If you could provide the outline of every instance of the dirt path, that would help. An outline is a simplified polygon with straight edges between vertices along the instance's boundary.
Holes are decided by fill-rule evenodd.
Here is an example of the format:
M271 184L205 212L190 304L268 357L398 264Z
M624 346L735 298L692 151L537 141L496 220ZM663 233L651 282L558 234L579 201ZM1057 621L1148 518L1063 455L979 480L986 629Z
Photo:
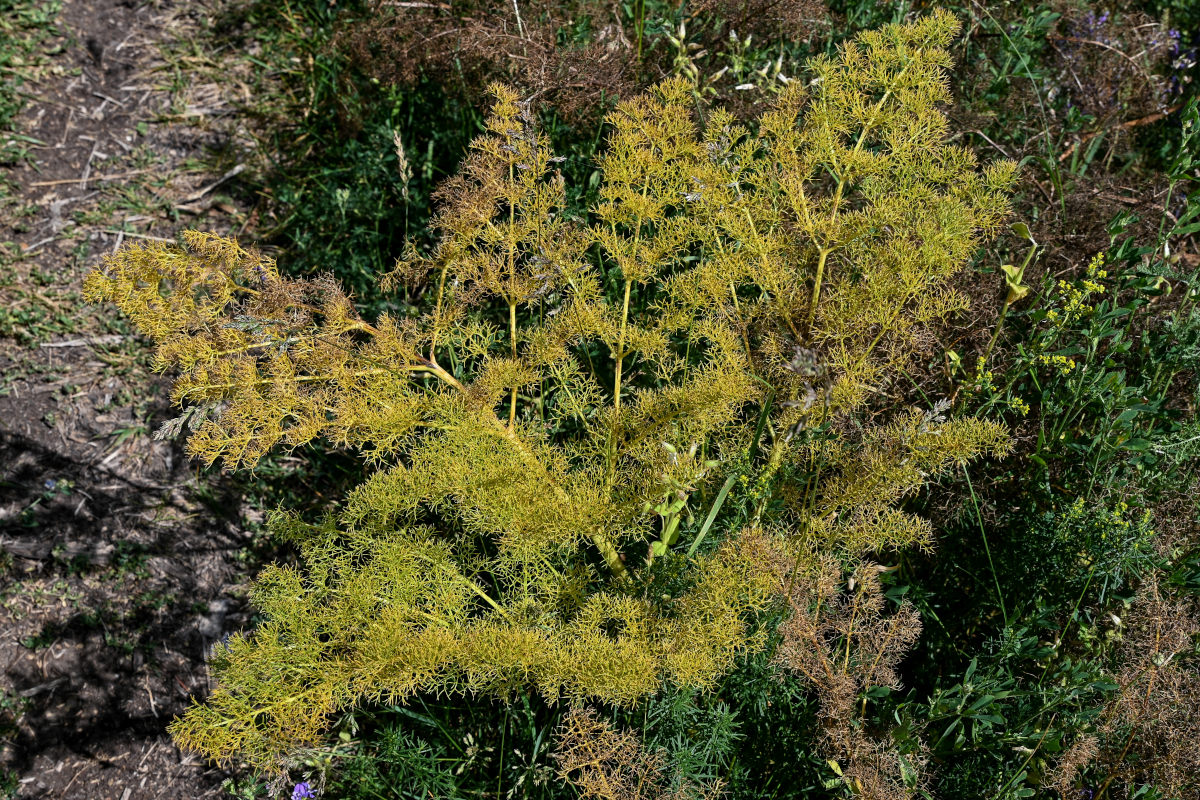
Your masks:
M0 797L124 799L220 797L224 774L175 749L164 730L171 719L209 687L204 655L214 640L246 624L245 602L236 587L244 578L250 523L235 492L197 477L174 443L154 441L152 432L169 417L164 383L147 374L145 350L111 313L84 307L79 296L81 277L106 254L130 239L171 238L184 226L227 232L244 217L221 193L221 178L237 168L205 168L198 159L235 137L238 123L225 96L237 87L186 84L189 42L200 30L204 5L167 0L149 6L126 0L63 0L56 22L58 51L29 76L25 88L32 96L17 123L28 158L0 169L10 183L10 200L0 208L0 456Z

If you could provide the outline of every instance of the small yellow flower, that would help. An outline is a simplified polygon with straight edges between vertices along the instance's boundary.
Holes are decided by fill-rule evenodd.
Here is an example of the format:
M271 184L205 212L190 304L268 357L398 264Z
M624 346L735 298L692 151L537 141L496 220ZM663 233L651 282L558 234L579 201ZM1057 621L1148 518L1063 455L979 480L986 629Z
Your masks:
M1040 355L1036 358L1040 364L1057 369L1064 376L1069 374L1075 369L1077 365L1074 359L1059 355Z

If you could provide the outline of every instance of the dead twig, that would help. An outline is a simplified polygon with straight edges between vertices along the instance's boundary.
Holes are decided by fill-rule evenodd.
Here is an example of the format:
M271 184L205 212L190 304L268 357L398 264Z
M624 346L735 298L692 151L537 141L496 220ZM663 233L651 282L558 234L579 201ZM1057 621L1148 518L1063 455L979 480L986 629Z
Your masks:
M1083 136L1080 140L1076 142L1057 159L1062 162L1071 156L1082 146L1099 136L1111 130L1121 130L1157 122L1182 108L1180 103L1163 110L1143 117L1115 125L1111 125Z
M78 182L80 187L83 188L86 184L91 171L92 162L99 150L99 141L94 139L93 147L84 167L83 172Z
M168 243L176 243L177 239L160 237L127 231L122 231L114 229L105 229L103 233L114 234L121 234L126 237L135 238L152 241Z
M247 169L247 164L240 164L227 171L222 176L212 183L197 190L183 199L181 205L191 203L199 199L219 186L223 183L241 173Z
M34 182L27 185L30 187L44 187L75 183L83 185L90 182L103 181L110 181L142 174L153 171L152 169L139 169L128 172L108 175L103 175L91 176L81 180L77 178Z
M87 346L105 344L113 344L128 340L133 337L126 335L103 335L97 336L53 342L48 342L40 344L40 348L59 348Z

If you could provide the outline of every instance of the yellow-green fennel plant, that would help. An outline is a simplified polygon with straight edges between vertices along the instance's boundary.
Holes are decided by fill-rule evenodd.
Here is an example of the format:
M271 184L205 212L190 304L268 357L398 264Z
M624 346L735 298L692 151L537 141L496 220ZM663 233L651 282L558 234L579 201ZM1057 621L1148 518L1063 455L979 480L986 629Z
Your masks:
M670 683L708 687L766 636L751 622L781 588L770 565L816 552L853 557L930 541L930 526L893 505L940 468L1007 447L1003 429L980 420L945 421L936 411L899 413L885 424L867 425L864 409L911 358L928 327L966 305L946 282L1002 221L1016 167L1007 161L980 169L969 151L946 143L947 47L958 27L952 16L937 11L919 21L861 34L832 58L816 58L808 87L792 82L771 110L747 128L722 110L710 110L700 125L690 85L678 78L621 103L611 115L598 202L587 223L564 216L564 182L530 105L498 85L486 127L457 175L441 188L435 250L404 258L384 283L424 293L427 311L419 317L364 320L334 281L285 279L271 260L220 237L189 231L184 246L127 245L87 279L88 297L113 302L157 345L156 366L180 371L173 397L189 417L191 453L209 463L251 468L268 450L322 440L362 450L372 474L321 524L280 513L273 527L299 547L303 568L271 565L258 577L251 597L266 621L214 649L215 691L171 726L177 742L217 760L276 770L295 749L318 742L331 714L363 703L398 703L418 692L507 693L531 688L552 701L632 704ZM708 534L710 547L683 538L689 501L730 492L736 463L760 497L744 530ZM668 597L649 593L643 578L667 554L685 563L690 588ZM832 436L799 435L820 426Z

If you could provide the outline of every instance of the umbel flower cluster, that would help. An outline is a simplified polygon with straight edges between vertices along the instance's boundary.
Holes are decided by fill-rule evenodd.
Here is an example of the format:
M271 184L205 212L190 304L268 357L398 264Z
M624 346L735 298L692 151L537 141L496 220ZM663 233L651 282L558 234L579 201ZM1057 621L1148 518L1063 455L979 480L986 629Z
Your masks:
M187 414L190 453L231 468L252 466L270 449L320 441L362 450L371 475L318 525L281 512L273 527L300 548L303 567L271 566L258 577L252 598L266 620L253 632L234 636L214 650L215 692L172 725L178 743L217 759L276 769L294 749L319 741L330 714L366 703L400 703L418 692L539 693L552 702L633 704L665 685L709 687L744 653L766 643L761 611L788 598L786 566L834 558L846 564L894 547L929 544L930 526L894 505L942 468L1006 448L1005 432L994 423L913 410L874 424L867 411L940 320L966 305L947 283L1003 219L1016 166L1006 161L980 169L969 151L946 143L947 51L958 23L940 11L919 21L862 34L831 58L816 58L807 88L795 80L762 118L743 124L723 110L698 108L691 85L677 78L622 103L609 116L598 203L585 221L565 215L565 184L531 106L499 85L485 127L458 174L441 188L435 250L403 259L384 285L406 288L426 309L421 315L363 320L335 281L282 278L271 260L220 237L187 232L184 246L128 245L87 280L89 298L114 302L156 346L157 367L180 371L173 398Z

